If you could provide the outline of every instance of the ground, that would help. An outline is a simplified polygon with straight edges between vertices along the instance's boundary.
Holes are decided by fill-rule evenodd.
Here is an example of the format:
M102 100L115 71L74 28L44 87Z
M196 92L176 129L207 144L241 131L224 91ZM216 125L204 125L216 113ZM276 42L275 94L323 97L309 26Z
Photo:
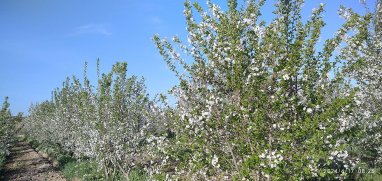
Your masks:
M7 180L18 181L44 181L48 180L57 181L65 181L64 177L60 174L48 159L39 154L26 142L19 142L10 149L11 153L9 157L5 166L5 172L4 176L0 177L0 180L9 181Z

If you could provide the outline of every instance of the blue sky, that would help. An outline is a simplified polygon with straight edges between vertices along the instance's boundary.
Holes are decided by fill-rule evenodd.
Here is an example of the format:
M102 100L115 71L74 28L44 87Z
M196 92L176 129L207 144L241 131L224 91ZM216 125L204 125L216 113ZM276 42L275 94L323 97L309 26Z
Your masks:
M88 74L93 85L96 81L96 59L101 58L101 72L108 72L116 61L128 61L128 73L145 77L148 92L151 96L157 93L165 92L177 83L173 73L169 70L157 50L152 40L153 35L157 33L162 37L171 37L176 34L185 39L187 35L183 13L183 0L116 0L110 1L99 0L0 0L0 103L6 95L10 97L12 113L23 112L27 113L30 104L50 99L51 92L55 87L60 87L67 76L75 75L82 78L84 61L89 61ZM359 0L309 0L304 7L304 14L306 15L321 2L326 4L325 19L327 23L323 33L323 39L331 37L336 29L340 26L342 22L337 13L340 3L352 8L359 12L365 12ZM273 0L263 8L264 19L269 19L271 14ZM226 1L211 0L223 7ZM367 1L369 7L373 8L375 0ZM206 0L198 0L201 4L205 5Z

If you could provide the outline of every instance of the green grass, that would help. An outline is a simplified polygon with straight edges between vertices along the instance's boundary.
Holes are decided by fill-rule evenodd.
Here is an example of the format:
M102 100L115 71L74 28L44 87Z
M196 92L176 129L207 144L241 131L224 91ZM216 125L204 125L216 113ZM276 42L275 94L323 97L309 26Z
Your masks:
M144 181L148 180L148 176L143 170L135 169L136 170L132 170L129 175L129 180L138 181Z
M358 180L363 181L382 181L382 175L381 170L378 170L372 173L366 173L362 174L360 179Z
M2 170L5 164L6 157L5 154L3 154L0 150L0 172Z
M67 162L64 166L63 164L62 170L61 170L65 178L69 180L80 179L85 181L100 180L104 180L103 177L102 172L98 171L96 163L88 160L84 161L75 161Z
M121 181L126 180L120 172L116 172L115 174L110 176L106 178L101 170L99 170L98 171L96 162L91 160L85 160L81 161L75 161L69 162L65 164L61 171L67 180L71 180L78 179L85 181L101 180L112 181ZM129 180L134 181L144 181L148 180L148 176L143 170L139 169L135 169L130 172L129 176Z

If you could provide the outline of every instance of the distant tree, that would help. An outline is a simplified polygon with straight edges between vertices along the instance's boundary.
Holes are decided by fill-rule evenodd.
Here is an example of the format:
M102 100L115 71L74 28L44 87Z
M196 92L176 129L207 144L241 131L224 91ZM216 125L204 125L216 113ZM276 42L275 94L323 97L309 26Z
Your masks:
M104 174L104 178L107 179L119 172L123 174L127 178L131 170L137 168L143 169L143 167L151 164L150 161L156 158L155 146L154 142L165 139L161 135L163 125L165 121L164 117L160 108L156 106L155 102L149 100L143 78L141 79L135 76L127 77L127 62L117 62L112 68L111 72L98 76L98 84L95 89L90 83L86 75L87 64L85 64L84 78L82 82L77 78L67 79L63 84L62 88L57 89L53 92L51 101L47 101L31 106L28 117L24 120L24 129L30 137L37 140L41 143L46 143L54 145L58 145L64 150L73 154L76 159L89 158L94 159Z
M8 97L5 97L5 99L2 105L0 112L0 169L1 169L5 160L5 156L9 155L9 151L8 149L10 145L14 140L15 130L15 123L12 117L10 109L10 105L8 101Z

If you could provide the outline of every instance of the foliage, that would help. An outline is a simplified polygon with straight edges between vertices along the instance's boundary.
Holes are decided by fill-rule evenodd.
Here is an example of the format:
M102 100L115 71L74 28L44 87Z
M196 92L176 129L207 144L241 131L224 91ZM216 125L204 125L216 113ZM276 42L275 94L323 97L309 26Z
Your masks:
M93 161L93 162L84 160L86 161L81 161L77 162L77 161L70 162L65 164L65 166L62 170L63 175L69 180L73 180L80 179L85 181L96 180L102 180L103 178L102 172L100 172L97 168L97 163Z
M8 97L5 97L5 99L2 105L0 112L0 170L2 169L3 165L5 162L5 157L9 155L9 151L8 149L10 145L14 139L15 134L14 129L15 131L15 120L17 120L21 119L18 117L14 118L11 114L10 109L9 110L10 105L8 102Z
M364 33L369 31L365 27L371 20L371 14L349 16L347 20L331 39L326 40L324 44L319 43L321 31L325 24L323 20L324 5L322 4L312 11L312 15L305 23L301 15L302 0L277 1L274 13L276 18L270 22L261 21L261 8L265 1L250 1L240 9L236 0L228 0L228 10L224 11L217 5L208 1L208 11L204 10L198 3L185 2L185 13L188 33L188 44L183 43L179 37L175 36L172 43L155 35L154 39L160 52L171 70L179 77L180 84L171 91L179 99L170 126L176 137L171 143L167 153L170 160L164 167L175 167L171 178L198 180L265 179L272 180L295 180L319 178L328 179L344 179L351 175L346 172L327 172L331 169L339 169L343 170L355 168L360 164L358 155L350 155L351 145L350 139L356 138L362 140L368 136L358 135L349 128L349 117L357 113L359 87L353 86L348 76L346 67L354 65L345 58L353 57L353 46L348 49L350 54L336 54L336 50L343 48L342 45L353 39L360 41L366 40ZM368 107L358 107L362 112L367 113ZM381 106L378 99L371 102ZM380 93L380 89L373 87L371 89ZM366 149L376 149L375 144ZM380 108L369 106L375 108L380 115ZM376 126L376 130L380 130L381 126ZM184 59L179 52L184 52ZM380 54L373 60L380 59ZM358 30L359 34L351 35ZM190 58L193 63L187 63ZM380 69L373 71L381 73ZM374 78L381 77L376 74Z
M116 173L110 177L106 178L104 174L98 169L96 160L81 160L79 161L74 161L66 163L62 169L62 172L65 177L69 180L73 180L80 179L84 181L99 180L121 180L119 181L126 180L120 172ZM129 174L129 180L138 181L143 181L147 180L147 177L143 171L141 170L133 169Z
M354 109L354 113L347 115L346 122L348 126L344 127L343 131L347 131L355 133L354 137L349 138L356 156L366 165L366 168L381 168L382 164L382 140L381 136L382 120L382 96L381 92L382 78L382 17L382 1L378 0L376 6L374 15L370 17L369 21L362 21L362 16L349 9L344 9L342 14L347 14L347 19L352 19L357 22L357 29L354 30L354 36L346 38L346 46L341 50L342 54L342 58L348 62L345 68L347 75L353 80L355 85L359 90L354 98L357 105Z
M63 83L63 87L54 91L51 101L46 101L31 107L30 114L26 119L24 123L24 130L33 138L42 143L57 145L62 149L73 154L75 158L80 159L87 158L97 160L98 167L107 178L115 173L120 172L127 176L132 169L137 167L141 168L150 164L150 160L154 159L155 154L147 148L152 146L147 140L155 134L160 136L160 129L165 121L159 108L155 106L155 103L149 100L144 86L143 79L139 79L135 76L127 77L126 73L127 69L127 63L116 63L113 67L111 72L107 74L103 74L98 80L98 86L94 90L86 76L86 63L85 68L83 84L74 76L71 81L69 78Z
M321 31L325 24L323 20L324 5L320 4L307 19L302 16L303 0L276 0L273 21L267 22L263 21L261 9L265 1L248 0L241 8L236 0L228 0L228 9L224 12L217 4L207 1L207 10L197 3L185 2L185 15L188 33L188 43L184 43L180 37L174 36L172 42L155 35L154 40L165 61L181 82L169 92L177 98L176 106L172 107L164 102L165 97L161 96L162 103L148 99L143 80L133 76L127 77L127 63L116 63L109 74L98 75L98 85L93 88L86 76L86 64L82 83L78 78L67 79L61 88L53 92L51 101L46 101L31 107L30 114L24 123L24 130L40 143L57 146L79 160L72 163L67 155L61 158L65 164L64 171L67 175L75 175L82 178L111 180L124 178L134 180L315 180L380 179L380 173L364 176L351 171L359 169L374 169L382 167L381 124L382 30L382 1L378 0L375 13L358 14L343 6L338 12L346 21L331 39L322 41Z

